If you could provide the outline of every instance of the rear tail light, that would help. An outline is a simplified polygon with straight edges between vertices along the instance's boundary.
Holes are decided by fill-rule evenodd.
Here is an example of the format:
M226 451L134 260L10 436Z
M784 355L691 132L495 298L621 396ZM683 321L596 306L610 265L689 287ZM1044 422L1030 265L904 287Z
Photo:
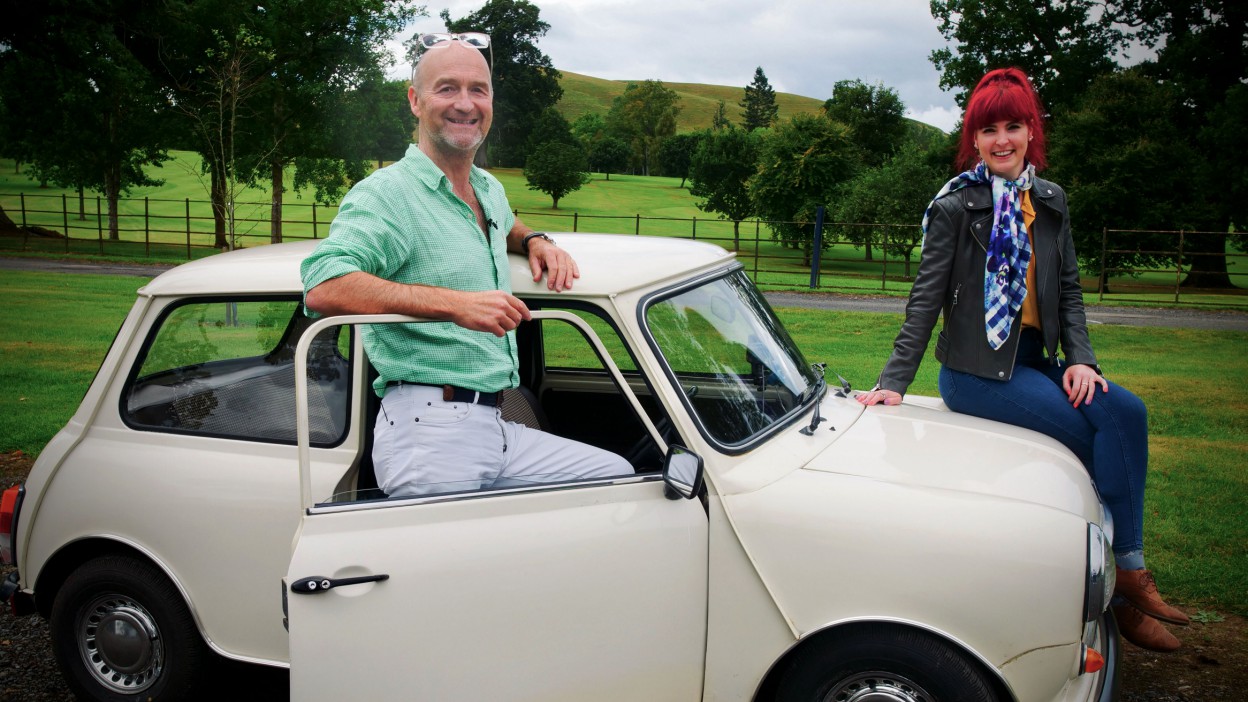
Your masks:
M6 489L0 497L0 564L14 565L14 550L17 518L24 492L24 486L18 485Z

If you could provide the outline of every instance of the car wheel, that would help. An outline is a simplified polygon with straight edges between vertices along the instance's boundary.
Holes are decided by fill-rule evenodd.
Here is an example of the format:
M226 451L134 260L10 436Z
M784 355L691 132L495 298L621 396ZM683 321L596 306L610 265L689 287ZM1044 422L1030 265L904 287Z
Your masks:
M887 626L859 627L828 645L814 647L798 654L779 683L777 700L786 702L998 702L998 697L975 665L962 653L934 636L922 632Z
M50 622L54 653L70 687L80 699L114 702L120 700L179 699L190 698L212 656L198 633L192 617L176 588L160 570L147 562L127 556L105 556L85 563L69 576L54 600Z

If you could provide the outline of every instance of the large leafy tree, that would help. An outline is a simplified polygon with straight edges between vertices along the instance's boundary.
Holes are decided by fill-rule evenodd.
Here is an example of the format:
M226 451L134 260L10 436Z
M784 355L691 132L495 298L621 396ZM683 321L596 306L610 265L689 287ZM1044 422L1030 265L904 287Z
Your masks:
M828 117L849 126L852 137L863 151L865 164L871 168L883 164L906 139L909 127L904 116L905 107L896 91L881 84L868 85L859 80L843 80L835 83L832 97L824 103L823 110Z
M452 19L446 9L440 14L450 32L478 31L490 35L493 60L492 73L494 85L494 123L487 143L489 155L494 163L504 166L517 166L525 163L530 132L535 121L546 108L553 107L563 95L559 82L562 74L554 68L550 58L537 48L536 43L549 30L549 24L541 20L539 7L526 0L489 0L481 9L460 19Z
M374 155L369 148L379 136L366 133L383 125L402 127L383 113L355 109L356 120L344 121L337 118L348 111L352 91L376 92L376 85L384 81L383 68L391 60L383 44L418 12L410 3L381 0L301 0L269 4L251 14L249 21L265 34L272 58L256 95L260 104L255 113L258 152L255 159L255 180L268 180L271 193L271 241L281 241L282 197L285 190L284 173L297 157L360 161Z
M1181 109L1173 115L1189 154L1203 154L1174 164L1186 180L1200 184L1198 199L1205 216L1191 223L1199 229L1220 234L1198 236L1187 243L1189 273L1183 284L1198 287L1231 287L1225 256L1227 236L1221 235L1233 226L1243 230L1248 219L1248 201L1243 197L1248 171L1242 153L1234 150L1234 142L1242 143L1245 120L1244 86L1248 79L1248 6L1238 0L1123 0L1113 8L1116 20L1137 30L1136 38L1157 51L1156 60L1143 63L1140 68L1147 76L1166 84L1178 93ZM1244 234L1235 238L1242 247Z
M630 82L623 93L615 98L607 117L607 126L610 131L627 139L631 142L637 162L643 175L649 175L657 157L658 144L662 139L675 133L677 124L676 119L681 108L679 95L674 91L665 87L660 80L646 80L639 83Z
M130 3L102 1L90 3L51 2L33 3L5 3L3 28L0 32L0 98L4 103L6 150L19 161L30 162L35 178L65 187L102 191L107 203L109 238L118 239L118 200L132 186L160 185L144 173L144 167L166 161L167 132L162 111L162 96L134 52L137 42L134 30L144 20Z
M744 88L744 96L739 105L742 109L742 127L748 131L770 127L778 118L778 106L776 102L775 92L768 80L761 66L756 68L752 82Z
M748 185L750 179L758 171L758 155L761 138L758 134L733 127L707 131L700 141L692 159L690 169L691 193L698 198L697 205L701 210L716 214L722 219L732 220L734 227L734 249L739 248L739 224L755 213L755 205L750 196Z
M658 159L663 175L671 177L681 177L680 187L684 189L686 180L689 176L691 164L694 153L703 137L701 133L684 133L670 136L662 140L659 147Z
M948 178L942 165L935 164L916 142L907 142L880 167L864 170L846 186L836 204L835 219L841 223L842 236L869 250L875 242L881 242L888 255L905 260L905 276L911 276L911 253L923 241L919 218L932 197ZM852 226L867 223L881 226Z
M931 0L930 9L943 36L956 47L933 50L931 60L941 73L940 85L943 89L954 90L958 102L964 105L971 89L989 69L1016 65L1028 73L1051 111L1057 113L1076 101L1094 78L1115 68L1114 57L1122 46L1123 35L1100 0L1051 0L1044 2L1029 0Z
M590 180L588 171L589 167L585 153L580 146L563 142L548 142L540 145L531 152L526 161L524 172L529 189L540 191L552 197L552 208L558 209L559 200L568 194L579 189Z
M628 143L614 136L606 135L592 144L588 153L589 162L592 168L604 173L605 179L609 181L610 173L615 172L621 172L627 167L632 151Z
M805 264L809 264L813 248L813 234L817 208L834 203L841 188L855 176L860 166L859 151L853 141L848 127L820 115L799 115L777 126L761 140L758 171L749 182L749 190L757 215L770 221L774 238L786 245L802 250Z

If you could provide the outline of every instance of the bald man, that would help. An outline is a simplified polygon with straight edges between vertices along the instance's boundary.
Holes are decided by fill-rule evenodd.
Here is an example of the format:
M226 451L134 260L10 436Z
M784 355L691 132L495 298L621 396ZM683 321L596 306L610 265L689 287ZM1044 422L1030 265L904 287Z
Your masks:
M315 315L394 313L446 321L363 326L362 340L378 376L373 388L382 399L374 433L373 459L379 485L391 497L631 474L631 465L615 454L502 420L498 405L500 392L520 384L514 329L531 315L523 302L511 294L507 252L526 254L536 282L545 274L550 290L568 290L579 273L574 260L546 236L534 233L514 217L500 182L472 162L492 123L492 83L489 67L479 50L454 39L428 49L418 61L407 99L419 122L418 143L409 147L403 159L357 183L343 200L328 236L301 265L306 307Z

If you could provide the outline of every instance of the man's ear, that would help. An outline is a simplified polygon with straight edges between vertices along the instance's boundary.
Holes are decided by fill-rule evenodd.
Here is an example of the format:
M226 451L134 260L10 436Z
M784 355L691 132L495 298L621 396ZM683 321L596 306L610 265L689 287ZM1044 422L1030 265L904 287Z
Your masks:
M420 118L420 109L417 92L414 85L409 87L408 92L408 101L413 115L418 119Z

